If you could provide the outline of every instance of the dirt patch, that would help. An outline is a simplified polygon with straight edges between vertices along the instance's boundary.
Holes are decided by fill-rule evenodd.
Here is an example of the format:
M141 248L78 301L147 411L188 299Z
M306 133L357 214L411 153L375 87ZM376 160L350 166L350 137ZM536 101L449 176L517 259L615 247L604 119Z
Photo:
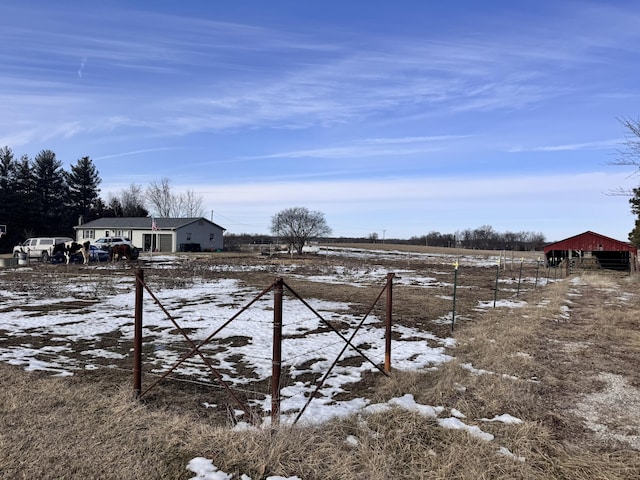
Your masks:
M550 394L550 410L563 412L556 417L567 441L572 444L579 437L588 442L601 441L614 445L620 443L632 448L640 449L639 437L640 433L640 375L636 367L640 361L640 344L638 333L637 311L640 299L633 292L637 287L636 280L625 276L584 275L573 279L567 287L557 317L546 322L540 339L541 343L537 358L546 369L545 384ZM579 424L575 425L575 416L579 417ZM581 425L585 428L581 431L577 425Z
M600 391L584 394L576 404L573 413L585 419L586 425L589 429L595 432L597 437L606 441L616 441L629 444L633 449L640 450L640 390L628 384L627 379L620 375L603 372L597 376L597 380L603 384Z

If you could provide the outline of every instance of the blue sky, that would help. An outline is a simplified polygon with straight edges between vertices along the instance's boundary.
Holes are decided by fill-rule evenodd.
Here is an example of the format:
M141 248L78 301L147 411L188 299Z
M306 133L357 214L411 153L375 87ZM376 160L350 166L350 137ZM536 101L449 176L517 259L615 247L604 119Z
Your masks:
M444 233L491 224L497 231L535 231L554 241L590 230L625 241L635 222L626 197L606 195L611 189L636 187L639 180L632 167L611 166L626 134L618 118L640 116L640 6L637 2L387 1L260 2L156 1L49 2L4 0L0 6L0 144L33 158L41 149L52 149L67 168L85 154L93 159L101 177L102 197L134 184L143 186L167 176L176 192L192 190L204 197L206 215L233 233L268 233L271 216L285 208L300 206L323 212L335 236L367 236L375 231L381 238L407 238L437 231Z

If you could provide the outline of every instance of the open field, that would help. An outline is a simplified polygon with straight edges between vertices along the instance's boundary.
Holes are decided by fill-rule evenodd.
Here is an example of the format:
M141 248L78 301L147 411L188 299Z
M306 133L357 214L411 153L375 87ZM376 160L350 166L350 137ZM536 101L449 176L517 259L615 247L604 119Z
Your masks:
M614 273L581 273L566 277L540 267L535 254L510 256L498 271L496 252L437 251L428 247L327 246L320 255L294 258L238 254L205 254L143 258L140 262L148 287L192 339L201 340L279 277L340 330L350 334L368 311L384 285L387 273L394 273L392 371L389 378L347 349L319 391L313 389L340 351L341 345L292 295L285 295L283 424L278 428L254 428L201 362L190 360L138 401L132 397L133 266L124 264L80 265L34 265L0 271L3 285L0 332L0 473L1 478L191 478L186 464L195 457L206 457L225 473L257 479L275 475L304 479L339 478L590 478L636 478L640 470L640 376L637 372L640 351L638 278ZM204 352L256 415L268 419L269 402L271 295L267 295L239 317ZM148 295L145 299L144 386L150 385L186 351L185 339ZM384 297L365 320L359 344L376 364L383 364ZM288 425L312 392L314 396L298 425ZM454 278L456 283L455 331L451 329Z

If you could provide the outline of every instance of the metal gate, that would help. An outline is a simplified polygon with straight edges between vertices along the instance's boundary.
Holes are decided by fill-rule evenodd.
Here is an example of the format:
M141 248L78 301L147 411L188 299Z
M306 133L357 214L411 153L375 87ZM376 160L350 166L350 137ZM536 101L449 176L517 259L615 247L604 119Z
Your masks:
M277 278L275 282L266 288L245 305L204 340L195 341L179 324L145 283L143 269L136 269L135 323L134 328L134 391L137 397L143 396L161 382L176 368L190 357L198 356L234 401L245 413L252 423L257 423L247 404L237 395L215 366L201 349L215 338L219 332L231 323L263 296L270 292L274 292L271 394L272 402L271 415L273 424L279 423L280 406L282 333L283 319L283 311L282 307L284 290L288 291L293 297L302 303L343 342L343 348L320 380L316 385L315 392L308 399L305 405L298 414L294 423L299 419L315 395L323 385L347 348L353 349L361 357L386 376L390 372L391 364L392 282L394 274L389 272L384 286L356 327L348 336L342 333L325 319L281 278ZM167 371L156 381L146 389L142 389L142 303L143 290L148 294L180 333L188 345L188 351ZM386 308L384 336L385 350L384 366L379 365L372 361L354 342L356 335L386 291Z

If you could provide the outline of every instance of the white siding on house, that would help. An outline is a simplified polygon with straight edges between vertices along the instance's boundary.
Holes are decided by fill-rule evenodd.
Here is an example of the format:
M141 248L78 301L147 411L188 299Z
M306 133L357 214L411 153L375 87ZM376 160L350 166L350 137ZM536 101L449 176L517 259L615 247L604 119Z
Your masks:
M154 246L164 252L178 252L184 244L199 244L201 250L222 250L224 246L224 229L218 225L203 218L197 219L171 219L170 226L162 228L162 219L157 219L160 229L153 231L150 223L142 228L125 228L127 219L118 218L114 220L116 227L111 227L109 219L96 220L100 227L91 227L92 221L76 227L76 241L94 241L98 238L108 236L123 236L129 238L134 245L142 250L148 251L151 244L151 239L155 237ZM140 219L131 219L133 225L141 225Z

